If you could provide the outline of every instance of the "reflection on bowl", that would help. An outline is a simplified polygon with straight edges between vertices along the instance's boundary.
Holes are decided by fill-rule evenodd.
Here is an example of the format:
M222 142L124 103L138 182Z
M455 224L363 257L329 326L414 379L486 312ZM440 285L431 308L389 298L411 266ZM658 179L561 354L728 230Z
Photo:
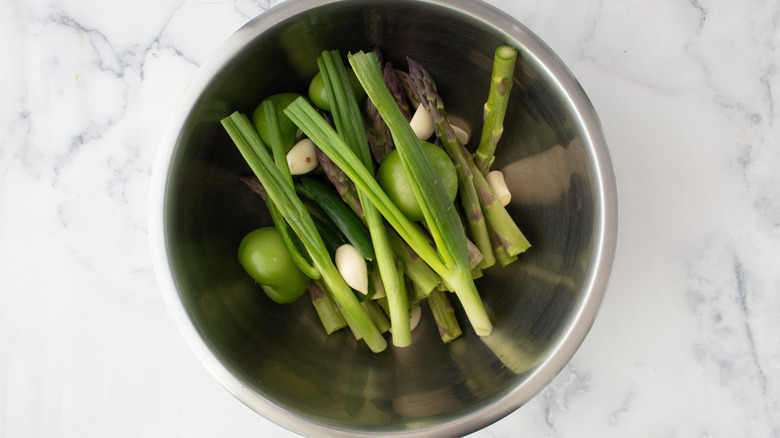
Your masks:
M241 28L202 69L173 114L155 167L150 210L150 233L160 285L178 326L206 367L236 398L272 421L303 435L347 436L384 433L411 436L456 436L482 428L515 410L537 394L567 364L591 326L601 301L614 255L617 207L613 173L598 119L584 92L558 58L526 28L494 8L472 0L426 1L352 1L289 0ZM520 51L506 125L493 168L503 169L513 197L507 208L534 246L508 269L490 268L477 282L495 330L491 336L477 337L454 299L464 334L449 345L442 343L432 319L425 317L413 334L413 346L373 354L346 331L325 335L308 300L278 306L263 295L237 263L235 248L249 230L271 223L266 208L239 179L251 171L218 122L235 109L247 113L265 96L282 91L303 91L316 70L316 58L322 50L358 51L380 46L394 65L404 65L406 55L423 62L434 77L450 113L478 131L496 46L510 43Z

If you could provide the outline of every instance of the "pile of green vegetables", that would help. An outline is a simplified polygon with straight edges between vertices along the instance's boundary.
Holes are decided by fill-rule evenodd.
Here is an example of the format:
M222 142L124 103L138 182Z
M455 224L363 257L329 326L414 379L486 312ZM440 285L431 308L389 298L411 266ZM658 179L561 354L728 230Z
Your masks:
M462 333L450 301L450 291L456 295L476 334L487 337L493 329L474 282L484 270L497 262L505 267L531 246L505 208L507 195L500 172L490 170L501 134L518 51L505 45L496 49L488 99L484 106L484 126L474 155L465 148L464 131L450 122L432 76L421 64L408 58L408 72L393 67L378 50L348 54L348 67L338 51L325 51L317 60L319 72L310 83L308 98L291 92L266 97L250 117L237 111L221 122L256 176L243 180L264 198L275 225L251 231L239 244L239 262L271 299L281 304L296 300L307 291L327 333L348 327L357 339L363 339L373 352L383 351L388 343L382 334L390 330L394 346L405 347L411 343L411 331L419 319L422 300L426 300L444 342L450 342Z

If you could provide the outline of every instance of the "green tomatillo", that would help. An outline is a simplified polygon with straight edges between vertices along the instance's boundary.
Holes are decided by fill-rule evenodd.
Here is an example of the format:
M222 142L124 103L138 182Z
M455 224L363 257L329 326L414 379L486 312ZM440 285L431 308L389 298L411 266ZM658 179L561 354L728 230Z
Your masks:
M322 75L321 73L317 73L310 82L308 90L308 96L312 103L319 108L327 111L331 111L331 107L328 98ZM347 69L347 73L351 88L357 100L361 105L366 98L366 94L356 76L351 69Z
M238 251L238 258L241 265L248 274L258 283L269 298L278 303L290 303L299 298L307 289L310 279L295 265L276 228L271 226L256 229L248 233L240 243Z
M285 115L283 111L292 101L301 96L299 93L280 93L269 96L264 100L269 100L273 102L282 139L282 143L285 154L291 149L295 142L298 129L296 125ZM270 148L270 141L266 123L265 112L262 101L255 109L252 115L252 123L259 134L264 143Z
M397 150L393 150L383 161L377 171L376 177L379 184L391 200L409 220L419 221L424 219L422 211L414 194L411 182L405 172L401 158ZM438 179L435 183L443 184L451 201L456 198L458 187L458 182L456 170L452 161L447 153L441 148L429 142L422 142L423 151L435 169Z

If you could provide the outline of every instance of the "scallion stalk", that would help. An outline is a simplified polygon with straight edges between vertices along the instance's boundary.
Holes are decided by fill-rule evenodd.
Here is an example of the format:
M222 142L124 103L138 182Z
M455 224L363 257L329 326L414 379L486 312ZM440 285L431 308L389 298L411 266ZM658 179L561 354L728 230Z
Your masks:
M302 244L271 199L267 199L266 203L275 226L294 263L304 274L314 280L320 279L321 274L311 263L308 253L302 248ZM281 134L274 104L270 99L263 100L264 111L266 118L266 123L272 154L276 166L291 186L293 182L284 151Z

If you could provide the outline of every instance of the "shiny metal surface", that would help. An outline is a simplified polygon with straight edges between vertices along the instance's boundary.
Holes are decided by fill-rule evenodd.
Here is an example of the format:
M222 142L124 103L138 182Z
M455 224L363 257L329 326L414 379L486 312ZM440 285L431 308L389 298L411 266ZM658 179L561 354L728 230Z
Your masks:
M617 204L613 171L597 116L582 89L558 58L522 25L490 6L471 0L433 1L354 1L290 0L258 17L236 33L202 69L171 117L154 171L150 202L150 231L153 254L162 292L180 329L204 365L234 395L252 409L280 425L307 436L343 436L391 433L406 436L457 436L480 429L520 407L542 389L572 357L593 322L604 293L614 253L617 228ZM492 268L477 282L496 331L488 338L477 338L462 315L464 337L444 346L427 316L413 335L413 346L375 355L345 332L325 336L307 299L286 306L274 305L254 286L235 260L240 237L253 228L270 222L267 213L254 196L237 179L250 171L219 125L219 120L235 109L249 113L264 96L279 91L303 91L316 66L315 59L322 49L368 50L379 43L396 66L404 66L405 55L424 62L436 79L450 114L463 119L478 133L494 48L504 42L521 50L516 80L496 167L503 169L515 197L508 208L534 246L508 269Z

